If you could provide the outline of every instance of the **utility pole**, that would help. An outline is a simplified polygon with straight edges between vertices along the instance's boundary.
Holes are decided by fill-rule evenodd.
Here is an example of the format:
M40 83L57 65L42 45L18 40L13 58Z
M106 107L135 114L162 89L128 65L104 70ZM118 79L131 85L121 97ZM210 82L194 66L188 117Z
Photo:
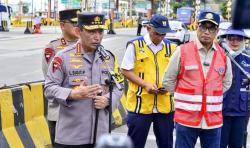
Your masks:
M230 0L228 0L227 5L227 20L230 21L231 15L231 9L232 1Z
M153 13L153 8L154 0L148 0L147 3L147 18L150 19Z
M34 4L34 0L32 0L32 6L31 17L31 21L32 23L32 19L34 14L34 10L33 6Z
M20 21L22 16L23 10L23 5L22 0L19 0L18 7L18 15Z
M113 26L114 14L115 5L114 2L115 4L114 0L112 0L112 3L111 0L109 0L109 18L110 22L109 27L107 34L116 34L113 29Z
M41 5L40 3L41 7L40 5L40 10L42 13L42 8L43 0L41 0Z
M50 20L51 16L51 0L48 0L48 16L47 14L48 20Z
M195 10L195 19L194 17L195 21L196 22L198 21L196 20L198 17L200 10L200 5L201 1L200 0L196 0L195 5L196 3Z
M87 11L88 1L89 0L82 0L81 3L82 12L83 11Z
M129 19L132 19L132 0L129 0Z

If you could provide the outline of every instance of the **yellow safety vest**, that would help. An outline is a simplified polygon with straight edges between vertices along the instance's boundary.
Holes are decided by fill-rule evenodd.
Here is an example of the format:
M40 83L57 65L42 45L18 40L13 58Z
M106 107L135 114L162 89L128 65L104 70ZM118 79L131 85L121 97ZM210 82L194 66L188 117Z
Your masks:
M135 63L133 71L137 75L145 81L145 82L154 83L159 87L162 87L162 82L165 70L169 61L169 59L174 50L176 46L169 41L164 40L164 44L163 49L156 54L153 53L146 44L142 37L139 39L132 42L135 47ZM127 99L126 106L128 111L143 114L149 114L153 113L154 105L159 113L168 113L174 111L174 101L172 97L169 93L163 95L159 94L158 95L150 94L143 88L134 83L129 80L128 86Z

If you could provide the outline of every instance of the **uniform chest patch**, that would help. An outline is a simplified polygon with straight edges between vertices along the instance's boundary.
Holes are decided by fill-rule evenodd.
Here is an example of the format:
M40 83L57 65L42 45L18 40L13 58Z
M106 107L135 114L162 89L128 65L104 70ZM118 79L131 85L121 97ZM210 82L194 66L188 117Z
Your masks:
M60 45L56 47L58 50L64 49L66 46L62 45Z
M70 76L77 76L85 74L85 70L70 70L69 73Z
M61 57L55 57L53 61L53 68L52 66L53 70L52 68L53 73L61 67L63 61Z
M250 64L245 61L241 61L241 64L245 67L250 67Z
M223 75L225 72L225 68L224 67L220 67L215 70L221 75Z
M45 50L44 54L47 64L49 62L51 58L54 53L53 49L51 48L45 48Z

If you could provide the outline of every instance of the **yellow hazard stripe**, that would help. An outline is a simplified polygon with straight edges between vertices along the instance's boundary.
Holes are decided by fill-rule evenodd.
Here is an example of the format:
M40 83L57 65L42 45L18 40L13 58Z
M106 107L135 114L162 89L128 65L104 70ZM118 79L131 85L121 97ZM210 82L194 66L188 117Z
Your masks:
M44 106L35 105L35 102L40 102L38 101L34 101L38 98L33 97L30 90L29 90L28 86L22 86L23 97L24 109L24 117L25 124L33 141L35 146L38 147L43 147L48 144L51 143L49 139L49 143L47 138L50 138L50 136L43 135L42 133L43 129L44 131L48 131L49 130L44 127L44 124L39 123L42 122L43 122L41 116L37 117L36 111L38 113L39 113L39 108ZM35 91L35 89L32 90ZM38 111L35 110L37 110L38 108Z
M24 148L24 146L21 140L18 135L18 134L14 125L14 115L13 113L14 109L12 97L12 93L10 89L3 89L5 90L0 90L0 111L1 115L2 129L4 135L10 147L17 148Z
M121 110L117 108L118 109L115 109L112 113L112 115L114 119L115 125L122 125L123 123L124 118L121 113L123 111ZM125 95L123 95L120 100L120 102L122 105L122 106L124 109L126 111L125 107L126 99ZM126 114L127 112L124 113Z
M114 119L115 123L115 125L122 125L122 119L123 121L120 111L117 109L114 110L116 111L113 111L112 115Z
M31 92L32 94L35 107L35 114L36 118L38 116L44 116L44 105L43 90L42 83L32 83L31 85L30 83L31 88Z
M31 86L31 92L33 96L35 108L35 121L37 122L36 124L40 130L42 137L43 145L51 145L51 140L50 136L49 129L46 118L45 119L44 112L44 100L45 98L43 96L43 88L42 83L33 83L29 86Z
M126 105L126 97L127 96L123 95L120 100L121 104L126 112L127 114Z

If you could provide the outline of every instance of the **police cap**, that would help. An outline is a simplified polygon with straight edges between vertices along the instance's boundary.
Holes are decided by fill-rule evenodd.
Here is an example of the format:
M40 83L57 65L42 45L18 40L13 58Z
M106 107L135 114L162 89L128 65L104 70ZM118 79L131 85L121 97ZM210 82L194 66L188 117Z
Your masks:
M93 13L83 13L78 15L78 26L87 30L101 29L105 29L105 21L104 16L103 14Z
M79 9L69 9L65 10L59 11L59 20L61 21L68 20L72 22L77 22L77 15L82 11Z
M198 18L198 23L204 22L207 21L211 22L216 25L218 26L220 22L220 16L216 13L209 11L204 11L202 12L201 12Z

